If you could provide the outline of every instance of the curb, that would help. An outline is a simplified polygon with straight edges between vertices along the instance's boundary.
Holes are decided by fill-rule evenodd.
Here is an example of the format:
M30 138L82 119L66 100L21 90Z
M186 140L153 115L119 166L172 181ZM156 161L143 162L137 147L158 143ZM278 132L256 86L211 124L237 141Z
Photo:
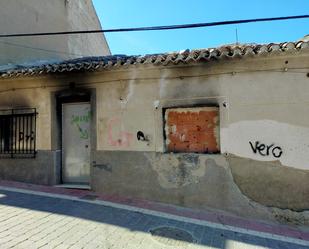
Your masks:
M62 193L54 193L57 192L54 187L48 187L42 186L41 189L50 190L50 192L37 190L41 187L37 185L27 185L20 183L21 187L3 186L0 180L0 190L47 197L63 199L110 207L130 211L171 219L178 221L190 223L198 225L207 226L213 228L231 231L269 239L277 240L285 242L297 244L305 246L309 246L309 241L305 238L309 238L309 234L296 230L288 229L284 227L284 229L279 226L272 226L258 223L254 224L249 221L252 225L260 226L261 230L244 228L237 226L233 226L233 224L225 224L222 222L214 222L215 218L210 221L205 219L188 217L186 214L180 215L178 213L182 214L181 210L177 212L177 207L170 207L167 212L151 209L150 202L146 202L147 209L142 207L109 201L103 200L101 198L93 200L83 199L84 195L94 194L93 192L81 190L58 191ZM268 226L270 232L260 231L264 228L260 225ZM281 230L281 234L276 234L273 230L277 230ZM7 185L20 185L17 183L10 183ZM134 204L138 204L138 200L134 202ZM38 188L35 190L31 190L31 188ZM159 208L159 210L161 205L157 204ZM119 200L122 198L114 198ZM66 193L66 192L71 193L71 195ZM156 205L154 202L154 208Z

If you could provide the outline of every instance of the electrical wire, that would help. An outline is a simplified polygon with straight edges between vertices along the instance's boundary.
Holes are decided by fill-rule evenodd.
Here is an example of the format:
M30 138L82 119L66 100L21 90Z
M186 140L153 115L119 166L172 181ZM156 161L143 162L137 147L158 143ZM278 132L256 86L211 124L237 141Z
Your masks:
M33 47L19 44L5 41L1 40L0 39L0 43L6 45L10 46L17 47L21 48L34 50L41 51L48 53L51 53L64 54L76 56L82 57L86 56L82 54L78 54L69 52L54 50L53 50L41 48Z
M9 34L1 35L0 33L0 38L19 37L42 36L54 35L77 34L105 33L112 32L122 32L139 31L162 30L176 29L193 28L206 27L215 26L244 23L257 22L270 21L285 20L294 19L309 18L309 15L301 15L299 16L293 16L281 17L269 18L251 19L230 21L216 22L207 23L187 24L182 25L160 26L147 27L135 28L110 29L102 30L77 31L59 32L34 33L14 34ZM0 43L12 46L28 49L36 50L51 53L65 54L77 56L85 56L85 55L61 51L33 47L19 44L6 41L0 40Z
M197 28L206 27L219 26L235 24L239 24L259 22L277 21L281 20L302 19L309 18L309 15L298 15L296 16L292 16L276 17L268 18L248 19L238 20L226 21L212 22L204 23L186 24L178 25L156 26L147 27L129 28L109 29L101 30L103 29L97 30L90 30L70 31L52 32L30 33L24 33L4 34L0 34L0 38L18 37L41 36L67 35L80 34L85 34L106 33L125 32L148 31L152 31L182 29Z

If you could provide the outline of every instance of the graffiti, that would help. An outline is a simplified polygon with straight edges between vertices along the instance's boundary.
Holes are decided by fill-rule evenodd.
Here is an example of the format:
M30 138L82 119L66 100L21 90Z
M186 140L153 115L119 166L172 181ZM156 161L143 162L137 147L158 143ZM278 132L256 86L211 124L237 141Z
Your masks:
M137 134L137 140L140 141L146 141L146 138L143 132L142 131L138 131Z
M93 164L93 167L95 167L99 169L104 170L108 172L113 172L112 167L111 165L107 164L95 164L97 163Z
M140 141L149 142L149 140L150 140L148 136L143 133L142 131L138 131L136 137L137 135L137 140Z
M114 127L115 127L120 124L120 119L118 118L114 118L110 119L107 126L108 126L108 141L111 146L124 147L130 147L132 141L134 136L132 135L134 134L124 131L120 130L116 136L113 135L113 133Z
M19 142L26 140L24 141L34 140L34 134L35 134L33 130L32 132L31 130L30 135L29 134L27 135L24 134L24 132L19 132Z
M87 139L89 138L89 134L87 129L82 129L79 124L76 124L77 129L78 127L79 134L81 139Z
M258 141L257 140L254 144L253 142L249 141L249 143L253 152L256 154L258 153L262 156L269 156L271 155L275 157L276 158L280 158L283 152L281 147L277 146L273 145L275 144L268 145L261 143Z
M83 139L87 140L89 137L89 133L88 129L83 129L81 126L82 123L89 123L91 118L91 115L89 110L88 113L85 115L72 115L71 124L77 128L81 139Z
M91 115L89 110L86 115L72 115L71 124L78 124L85 123L89 123L90 121Z

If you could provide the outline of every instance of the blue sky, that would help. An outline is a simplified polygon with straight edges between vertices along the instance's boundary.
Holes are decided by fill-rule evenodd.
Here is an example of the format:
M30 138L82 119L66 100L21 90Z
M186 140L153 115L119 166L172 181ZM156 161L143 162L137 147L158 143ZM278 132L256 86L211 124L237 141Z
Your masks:
M309 14L309 0L299 0L294 2L285 0L249 0L251 1L231 0L212 1L206 0L173 0L157 0L153 1L139 0L93 0L96 9L103 28L108 29L112 28L168 25L232 20L295 15L302 15ZM132 55L167 52L188 49L216 47L225 44L235 43L236 39L235 31L237 27L238 32L239 42L244 43L264 43L290 41L294 41L299 39L309 33L309 19L294 20L234 25L215 27L178 30L137 32L115 33L107 33L106 37L113 54L125 54Z

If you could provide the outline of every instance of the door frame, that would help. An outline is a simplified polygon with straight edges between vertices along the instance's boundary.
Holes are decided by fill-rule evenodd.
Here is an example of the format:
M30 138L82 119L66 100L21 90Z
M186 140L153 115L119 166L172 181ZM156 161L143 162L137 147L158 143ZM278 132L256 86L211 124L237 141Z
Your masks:
M63 149L62 142L62 105L66 103L90 103L91 114L90 141L90 179L89 186L91 189L92 175L92 158L93 152L96 147L96 128L95 117L96 113L95 104L95 89L71 87L71 83L69 87L71 88L55 92L52 99L53 105L55 108L52 115L53 122L52 133L52 149L58 153L55 154L57 158L57 162L53 170L54 178L54 185L63 184L62 177L62 153Z

